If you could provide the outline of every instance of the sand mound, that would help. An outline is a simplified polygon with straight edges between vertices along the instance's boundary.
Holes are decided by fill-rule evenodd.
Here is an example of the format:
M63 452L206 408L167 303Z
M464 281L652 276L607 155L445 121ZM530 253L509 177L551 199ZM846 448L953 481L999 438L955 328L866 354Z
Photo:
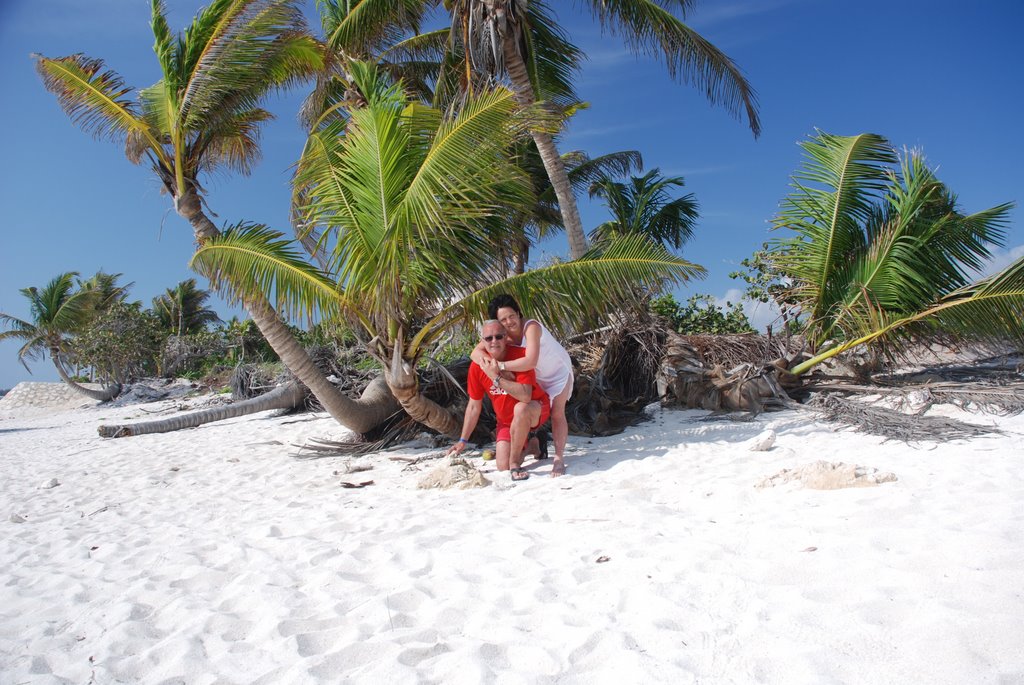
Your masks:
M80 393L64 383L60 382L21 382L12 389L0 399L0 410L10 410L24 408L70 409L95 406L98 402ZM84 386L91 389L101 389L101 385L85 383Z
M776 474L761 481L756 487L761 488L773 487L796 481L801 482L805 487L823 490L857 487L869 487L898 480L896 475L890 472L882 472L874 468L840 462L817 461L794 469L784 469Z
M490 485L490 481L478 470L463 459L453 459L426 473L419 481L418 488L423 489L437 488L442 489L465 489Z

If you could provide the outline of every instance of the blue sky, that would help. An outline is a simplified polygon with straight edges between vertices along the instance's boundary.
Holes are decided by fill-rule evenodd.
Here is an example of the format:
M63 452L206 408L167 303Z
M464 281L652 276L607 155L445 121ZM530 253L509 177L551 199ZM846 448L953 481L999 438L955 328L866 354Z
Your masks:
M633 57L616 37L603 34L580 3L552 0L548 3L589 58L577 88L590 107L575 118L562 140L562 150L582 149L593 155L634 148L643 154L646 168L683 176L702 209L695 237L681 252L710 273L677 294L709 293L721 299L736 299L739 284L727 276L769 236L768 225L802 157L796 143L818 129L838 134L881 133L899 147L921 148L968 212L1024 198L1024 148L1019 123L1024 102L1024 45L1016 34L1024 23L1024 2L1000 0L967 3L942 0L797 0L703 1L688 18L690 24L735 60L758 92L763 132L756 141L743 123L710 106L697 91L672 81L654 59ZM44 284L62 270L122 272L124 281L134 281L133 298L144 302L191 275L186 265L193 248L190 227L173 213L150 170L127 163L118 144L94 140L71 123L35 75L31 52L54 57L80 52L103 60L132 86L146 87L158 79L145 0L2 0L0 8L0 130L4 131L0 194L4 223L0 233L0 311L21 317L29 315L19 288ZM294 118L299 94L270 103L278 118L263 134L264 161L250 178L219 176L207 180L209 204L220 224L247 219L287 230L289 170L305 139ZM16 360L17 344L0 342L0 389L24 380L55 380L49 360L33 363L31 377ZM1002 264L1024 253L1024 224L1019 207L1014 213ZM168 0L171 25L181 29L204 2ZM603 207L580 198L584 226L588 229L607 219ZM533 252L534 262L567 252L564 240L551 240ZM762 322L767 313L750 311L753 321Z

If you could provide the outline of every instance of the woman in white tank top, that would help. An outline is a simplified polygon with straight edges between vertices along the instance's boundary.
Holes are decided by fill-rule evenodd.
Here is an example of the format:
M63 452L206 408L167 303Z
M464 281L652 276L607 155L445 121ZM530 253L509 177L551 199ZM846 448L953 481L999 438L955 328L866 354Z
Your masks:
M538 384L550 397L551 409L552 435L556 454L552 466L552 476L559 476L565 472L564 453L568 432L565 410L566 404L572 393L574 381L573 369L570 357L562 346L540 322L534 319L524 319L518 304L511 295L499 295L491 301L488 308L490 317L500 322L505 329L511 343L525 348L526 356L504 363L506 370L516 372L535 370ZM487 353L480 344L470 355L478 364Z

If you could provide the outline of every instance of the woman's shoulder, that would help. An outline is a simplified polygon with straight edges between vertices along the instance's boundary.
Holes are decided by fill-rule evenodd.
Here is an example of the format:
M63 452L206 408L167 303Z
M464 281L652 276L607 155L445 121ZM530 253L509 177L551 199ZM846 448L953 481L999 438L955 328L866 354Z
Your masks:
M543 331L547 330L540 321L536 319L530 318L524 321L523 325L523 329L524 333L533 323L538 330Z

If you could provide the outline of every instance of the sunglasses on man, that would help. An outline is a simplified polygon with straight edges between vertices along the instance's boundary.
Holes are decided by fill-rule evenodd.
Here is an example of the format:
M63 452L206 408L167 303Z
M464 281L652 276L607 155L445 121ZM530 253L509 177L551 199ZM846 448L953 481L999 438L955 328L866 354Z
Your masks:
M501 340L505 338L507 334L501 333L500 334L496 334L489 336L484 336L483 339L484 341L489 342L496 340Z

